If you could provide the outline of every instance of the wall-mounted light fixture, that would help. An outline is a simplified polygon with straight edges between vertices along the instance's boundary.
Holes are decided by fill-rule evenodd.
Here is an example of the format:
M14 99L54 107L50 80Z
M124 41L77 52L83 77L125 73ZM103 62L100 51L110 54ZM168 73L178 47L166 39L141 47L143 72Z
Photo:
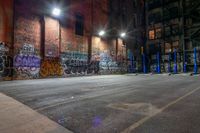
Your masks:
M53 8L52 13L54 16L60 16L61 12L61 9L57 8Z
M102 29L99 33L99 36L104 36L105 35L105 31L103 30Z

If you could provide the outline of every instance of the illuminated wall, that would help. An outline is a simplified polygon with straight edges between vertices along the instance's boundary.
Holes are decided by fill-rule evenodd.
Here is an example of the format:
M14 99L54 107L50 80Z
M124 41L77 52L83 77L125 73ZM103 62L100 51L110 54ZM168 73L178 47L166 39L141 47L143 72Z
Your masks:
M99 37L93 36L98 29L103 27L105 28L108 22L108 15L106 3L95 0L91 4L91 0L69 1L69 5L65 5L68 10L64 10L62 16L57 18L52 16L50 11L46 9L44 1L24 0L16 0L15 5L14 26L12 29L12 17L8 20L8 14L3 16L3 20L0 24L0 36L3 41L11 42L12 38L10 34L14 33L13 44L14 47L13 56L3 61L4 65L1 66L10 66L10 68L14 68L14 73L12 76L10 71L0 66L0 77L4 77L11 76L15 79L31 79L53 77L57 77L80 76L96 74L106 74L124 72L126 67L125 66L126 50L123 46L122 40L100 39ZM83 26L83 35L79 35L75 32L76 22L77 21L76 16L77 14L82 16L84 21ZM6 48L2 45L0 45L0 50L3 49L3 53L6 54ZM0 10L3 10L6 6L6 13L7 11L7 6L5 5ZM91 54L91 60L89 57Z
M40 50L41 46L41 28L40 17L35 14L34 13L29 7L31 7L32 3L31 2L23 3L19 2L18 4L17 1L15 6L14 29L14 55L13 60L14 74L14 78L19 79L39 78L40 76L39 74L41 62Z
M0 3L0 40L1 42L5 42L9 45L11 44L12 40L12 36L13 18L12 20L13 16L13 0L1 0Z

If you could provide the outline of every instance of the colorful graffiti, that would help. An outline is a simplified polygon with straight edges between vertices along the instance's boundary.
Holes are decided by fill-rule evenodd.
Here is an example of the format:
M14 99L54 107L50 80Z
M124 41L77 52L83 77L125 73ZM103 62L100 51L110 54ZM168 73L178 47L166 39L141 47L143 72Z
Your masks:
M5 43L0 42L0 77L11 77L12 75L12 57L7 55L9 51L9 50L5 45Z
M106 53L101 53L100 56L100 66L101 70L108 70L112 71L113 70L117 70L118 68L117 62L115 61L113 60L115 60L114 57L110 56L109 54L105 52Z
M97 62L91 61L92 62L88 63L88 54L80 52L75 52L75 51L73 52L66 52L61 54L61 61L63 68L65 76L76 75L86 75L90 73L97 73L98 71L96 67Z
M87 73L87 69L88 55L84 53L76 52L66 52L61 54L61 60L63 67L65 75L85 75Z
M24 55L20 54L15 56L15 61L14 66L18 68L27 67L31 68L32 69L39 68L40 66L40 58L38 56L32 55Z
M40 76L43 78L50 77L62 76L63 74L63 69L61 64L59 60L60 59L53 59L47 58L49 59L44 59L46 60L42 61L40 72Z
M14 58L14 66L17 78L38 78L39 76L40 66L41 62L41 58L36 54L36 50L35 50L33 45L29 44L24 44L22 48L20 49L19 54L17 54Z
M120 61L116 61L116 57L108 52L103 52L101 53L100 54L100 64L99 62L100 72L103 73L115 73L120 72L122 71L122 67L120 66L122 66L122 62Z
M119 73L127 71L127 67L125 62L125 58L123 56L119 55L116 57L113 53L113 52L108 50L108 51L99 52L95 54L92 55L92 61L96 61L98 65L98 67L96 65L96 69L97 67L99 71L100 74L106 74Z

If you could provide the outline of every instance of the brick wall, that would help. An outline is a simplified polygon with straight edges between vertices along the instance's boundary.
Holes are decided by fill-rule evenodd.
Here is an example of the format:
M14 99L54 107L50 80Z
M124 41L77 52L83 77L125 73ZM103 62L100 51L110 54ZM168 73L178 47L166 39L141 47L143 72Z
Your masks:
M14 53L13 57L14 75L13 74L14 79L31 79L36 78L57 77L80 76L91 74L106 74L120 72L122 66L121 64L122 60L118 57L127 56L123 52L122 43L119 39L117 47L116 40L101 39L91 35L96 33L102 27L106 27L108 22L107 5L106 0L104 0L104 3L96 0L93 1L89 0L84 1L80 0L75 1L73 0L67 2L69 3L63 6L62 16L57 18L52 16L50 10L46 9L51 4L43 1L25 0L16 0L14 20ZM84 19L84 35L82 36L75 34L75 16L77 13L82 15ZM92 47L91 52L92 58L89 62L88 58L90 54L89 47ZM6 32L1 30L1 35Z
M12 23L13 19L12 20L13 16L13 1L11 0L1 0L0 3L0 42L6 42L7 44L11 44L12 40L12 31L13 27L12 29L13 25Z

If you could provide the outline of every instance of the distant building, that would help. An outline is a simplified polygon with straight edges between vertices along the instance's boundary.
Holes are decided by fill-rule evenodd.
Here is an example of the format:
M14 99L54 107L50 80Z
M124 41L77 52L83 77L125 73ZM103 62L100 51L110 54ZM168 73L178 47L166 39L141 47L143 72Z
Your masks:
M145 42L145 28L144 1L142 0L110 0L110 25L111 29L116 29L115 34L118 36L120 31L124 31L128 34L127 35L124 39L126 44L126 47L129 49L128 54L129 55L133 55L133 57L129 56L128 56L134 70L132 71L137 72L141 72L142 70L142 48L144 48Z
M157 58L158 51L162 59L160 59L162 72L166 72L173 71L175 63L174 62L176 61L178 66L178 72L189 71L193 71L194 63L194 47L199 51L200 45L199 39L200 35L199 31L200 27L200 20L198 19L200 16L200 1L190 0L146 0L145 4L146 20L146 36L147 40L145 46L146 44L146 52L148 59L149 72L155 72L158 63ZM174 56L175 51L177 52L177 56Z

